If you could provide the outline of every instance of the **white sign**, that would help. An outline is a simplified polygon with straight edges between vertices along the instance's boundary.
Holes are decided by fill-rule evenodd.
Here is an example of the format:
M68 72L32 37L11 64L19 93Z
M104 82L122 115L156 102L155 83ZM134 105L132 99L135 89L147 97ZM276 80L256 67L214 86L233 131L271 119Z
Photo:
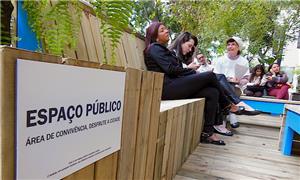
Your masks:
M116 151L120 149L122 116L123 111L125 79L125 72L120 72L103 70L63 65L17 59L17 95L16 144L17 162L16 179L60 179Z

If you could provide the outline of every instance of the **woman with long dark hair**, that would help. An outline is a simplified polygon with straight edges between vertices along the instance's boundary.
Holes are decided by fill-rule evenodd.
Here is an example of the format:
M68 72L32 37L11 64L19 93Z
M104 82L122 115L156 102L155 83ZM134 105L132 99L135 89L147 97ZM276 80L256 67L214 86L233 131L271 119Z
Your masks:
M252 69L249 80L249 82L244 90L244 94L245 94L248 96L252 96L259 97L263 96L264 91L265 87L266 81L264 77L265 73L264 66L259 64Z
M211 143L219 145L225 145L224 141L220 140L214 132L213 126L219 123L216 116L218 111L218 105L222 111L228 110L235 111L233 112L239 111L239 107L234 105L226 98L214 73L209 72L198 74L195 70L188 68L183 68L181 61L177 58L176 53L169 50L166 46L169 40L169 31L161 22L154 22L146 29L146 34L144 54L145 62L148 70L165 73L163 85L162 99L167 100L194 98L205 98L205 119L203 131L201 134L201 142L207 143ZM182 39L180 48L178 50L184 55L191 53L198 42L196 37L187 32L186 31L187 38Z
M278 99L286 99L286 101L289 97L288 90L290 87L290 85L286 83L288 83L288 77L286 73L282 71L280 71L280 67L278 63L274 63L269 66L268 71L266 74L267 83L266 83L268 94L268 95L276 97Z

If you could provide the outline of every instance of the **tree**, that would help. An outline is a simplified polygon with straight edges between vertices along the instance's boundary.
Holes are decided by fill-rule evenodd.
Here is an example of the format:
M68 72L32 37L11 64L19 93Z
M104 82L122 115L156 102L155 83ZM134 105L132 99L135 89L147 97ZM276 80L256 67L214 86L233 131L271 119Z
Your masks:
M1 4L1 44L6 45L12 44L11 43L11 29L10 24L11 18L11 14L14 8L11 2L12 1L1 1L0 6Z
M131 25L134 30L143 35L145 35L145 28L153 21L158 21L162 22L171 30L170 34L180 32L181 28L181 27L176 18L176 17L171 15L171 9L169 6L170 2L163 2L159 0L144 0L140 1L135 1L134 11L133 16L131 20Z
M184 30L188 30L200 38L199 47L205 54L209 50L213 50L219 55L223 53L225 49L225 40L229 37L234 35L242 37L245 42L246 40L249 44L248 49L244 52L249 61L257 58L262 64L266 63L270 63L281 58L282 57L283 49L288 41L296 39L295 32L299 31L299 11L300 1L264 1L260 0L254 1L243 1L235 0L231 1L227 0L221 1L172 1L170 8L171 7L173 14L170 16L176 16L178 21Z

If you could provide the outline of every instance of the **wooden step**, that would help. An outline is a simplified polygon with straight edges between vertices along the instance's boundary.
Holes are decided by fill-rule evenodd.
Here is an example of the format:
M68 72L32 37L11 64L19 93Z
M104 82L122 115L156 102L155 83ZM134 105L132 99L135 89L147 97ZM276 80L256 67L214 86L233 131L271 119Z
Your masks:
M280 128L281 126L281 121L282 117L280 116L274 116L267 114L259 114L261 115L252 116L242 115L238 115L237 117L238 121L242 124L249 124L261 126L271 127Z

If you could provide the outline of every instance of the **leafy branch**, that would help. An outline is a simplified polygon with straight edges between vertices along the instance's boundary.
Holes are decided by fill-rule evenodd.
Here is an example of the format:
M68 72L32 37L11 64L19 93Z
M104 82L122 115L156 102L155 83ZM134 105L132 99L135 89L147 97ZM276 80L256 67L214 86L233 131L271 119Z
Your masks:
M91 3L94 5L95 9L97 15L101 21L100 31L103 38L102 42L104 54L104 59L103 63L108 64L116 64L116 53L115 51L120 41L120 39L123 33L124 29L128 28L133 11L133 7L134 5L133 1L119 1L96 0L96 1ZM107 56L106 51L107 53L107 47L106 43L105 38L108 38L110 41L110 45L112 52L111 56L111 60L109 63Z
M75 48L77 40L80 24L81 9L80 9L78 1L67 1L63 0L61 1L57 1L52 5L50 0L38 0L40 1L25 0L23 6L28 14L29 23L31 27L36 34L37 38L40 42L43 42L44 48L47 52L57 55L61 55L65 47Z

